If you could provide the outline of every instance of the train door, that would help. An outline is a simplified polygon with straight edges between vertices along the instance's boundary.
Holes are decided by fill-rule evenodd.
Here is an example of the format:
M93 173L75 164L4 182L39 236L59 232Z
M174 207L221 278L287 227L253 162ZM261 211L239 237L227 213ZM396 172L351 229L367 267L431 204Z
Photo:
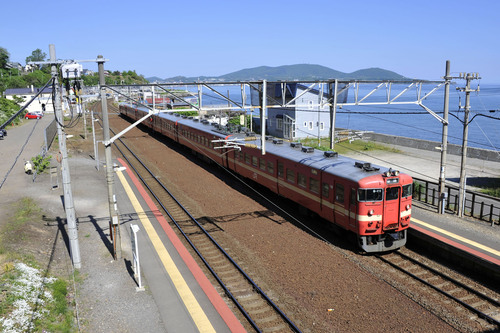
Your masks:
M357 191L356 189L351 187L349 197L349 210L348 215L349 213L349 228L352 230L356 230L356 226L357 208Z
M383 229L386 230L395 229L399 226L400 209L400 205L399 207L400 202L399 197L400 199L401 190L400 186L390 187L386 188L384 209L383 222Z
M334 193L333 188L334 180L331 175L323 172L321 174L321 202L322 206L321 209L322 213L321 216L329 221L334 221Z
M284 180L284 163L278 160L276 165L277 171L276 170L277 176L277 192L278 194L282 194L284 192L285 188L283 184Z

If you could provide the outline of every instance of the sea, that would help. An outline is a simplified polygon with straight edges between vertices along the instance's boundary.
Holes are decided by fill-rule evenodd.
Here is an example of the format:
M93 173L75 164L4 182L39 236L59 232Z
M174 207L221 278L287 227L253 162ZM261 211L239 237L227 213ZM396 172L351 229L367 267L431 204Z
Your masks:
M371 131L391 135L441 142L443 126L441 122L422 107L414 104L399 105L394 103L390 105L371 105L363 106L345 105L337 109L336 127L364 131ZM478 84L472 80L470 88L475 91L470 93L470 109L467 129L468 135L468 146L496 151L500 151L500 84ZM450 83L449 109L448 143L461 145L464 131L465 101L465 81ZM444 102L444 84L423 100L422 104L443 118ZM436 88L437 84L422 84L420 89L412 87L396 100L403 102L415 101L418 96L424 96ZM215 88L220 94L226 96L240 103L242 94L240 86L222 86ZM227 106L227 102L222 99L218 94L208 90L203 90L203 105ZM375 103L388 100L389 86L380 88L363 102ZM372 91L376 84L359 84L358 100ZM390 95L393 99L397 94L407 88L408 84L393 84L390 88ZM354 103L356 91L350 88L348 92L347 103ZM245 91L249 102L250 94L248 86Z

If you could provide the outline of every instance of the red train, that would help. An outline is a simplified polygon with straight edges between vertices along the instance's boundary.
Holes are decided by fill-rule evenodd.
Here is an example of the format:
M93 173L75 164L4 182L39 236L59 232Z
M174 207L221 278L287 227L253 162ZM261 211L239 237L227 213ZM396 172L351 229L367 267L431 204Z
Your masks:
M254 146L260 146L260 138L240 149L228 148L220 149L221 144L212 141L228 138L229 134L224 128L207 120L201 120L169 113L164 113L158 116L152 116L143 123L154 130L189 148L200 155L208 157L223 166L268 188L274 192L297 203L326 220L354 233L359 246L366 252L380 252L396 249L405 245L410 221L412 201L412 179L409 175L393 170L361 162L330 152L322 152L309 147L304 147L299 143L289 143L277 138L266 138L266 155ZM136 121L146 115L146 110L126 105L120 105L120 114ZM246 133L232 133L229 137L245 139Z

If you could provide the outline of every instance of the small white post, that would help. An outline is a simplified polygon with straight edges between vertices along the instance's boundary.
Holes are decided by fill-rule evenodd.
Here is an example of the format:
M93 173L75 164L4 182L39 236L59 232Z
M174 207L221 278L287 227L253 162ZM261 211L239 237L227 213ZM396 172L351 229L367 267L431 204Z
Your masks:
M136 287L136 291L143 291L145 290L142 284L140 267L139 252L138 244L137 239L137 233L139 229L138 225L132 225L131 223L130 227L131 233L131 241L133 257L133 264L134 276L138 282L138 287Z

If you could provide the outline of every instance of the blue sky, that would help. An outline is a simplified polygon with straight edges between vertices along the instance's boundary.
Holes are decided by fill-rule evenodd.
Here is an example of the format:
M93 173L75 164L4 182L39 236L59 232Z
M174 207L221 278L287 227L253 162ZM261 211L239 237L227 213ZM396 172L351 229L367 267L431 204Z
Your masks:
M335 0L299 1L294 0L198 1L148 1L52 1L42 2L29 0L21 2L9 1L2 4L2 18L0 22L0 45L9 51L11 61L22 62L38 47L49 54L49 44L55 44L58 59L94 59L100 54L110 60L104 67L110 70L135 70L139 75L163 77L182 76L221 75L242 69L265 65L274 66L304 63L321 65L345 72L350 72L369 67L380 67L413 78L438 80L444 75L445 61L451 60L451 72L479 72L485 83L500 83L500 18L500 1L494 0L373 1ZM88 63L83 68L98 69L94 63Z

